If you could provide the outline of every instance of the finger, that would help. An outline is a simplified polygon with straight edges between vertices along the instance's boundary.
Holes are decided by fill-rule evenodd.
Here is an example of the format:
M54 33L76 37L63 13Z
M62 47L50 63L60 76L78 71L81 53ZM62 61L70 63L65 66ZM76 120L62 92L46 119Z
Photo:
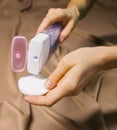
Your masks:
M64 94L62 90L58 87L54 88L56 89L51 90L44 96L25 96L25 98L24 99L30 103L35 105L48 106L52 106L54 104L64 96Z
M45 17L40 25L37 30L37 33L41 32L47 28L55 22L50 20L52 19L47 19L49 18Z
M61 20L61 16L62 18L63 13L60 13L62 12L58 10L60 9L50 9L48 12L48 13L45 18L44 18L42 22L38 28L37 32L39 33L40 32L47 28L49 26L55 23L56 22L60 22Z
M62 31L59 38L59 41L62 42L67 38L73 29L74 27L74 22L71 20L65 27Z
M64 97L67 96L75 96L79 94L83 88L84 86L87 82L87 80L84 75L84 71L82 66L76 65L75 66L71 68L59 82L58 81L57 87L60 87L61 90L64 91Z
M74 64L70 63L69 59L65 57L59 62L59 63L57 67L53 73L49 76L45 83L46 84L44 84L47 89L51 89L56 86L57 83L65 74Z
M74 93L76 85L76 77L77 79L76 75L75 77L76 67L73 67L66 75L66 77L65 75L59 83L58 83L57 87L56 87L48 92L45 96L25 96L25 98L24 99L30 103L36 105L48 106L52 106L54 104L62 98L68 95L70 95L70 93ZM74 76L75 78L72 80L71 80Z

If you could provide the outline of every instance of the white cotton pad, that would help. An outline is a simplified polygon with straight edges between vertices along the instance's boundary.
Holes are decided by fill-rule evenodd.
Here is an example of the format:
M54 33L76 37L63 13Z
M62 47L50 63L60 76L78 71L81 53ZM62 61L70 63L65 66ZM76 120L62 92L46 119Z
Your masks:
M48 92L48 90L44 87L44 83L46 79L46 78L41 75L28 75L30 76L26 76L19 79L18 82L19 89L23 94L28 95L33 95L31 96L36 95L42 95Z

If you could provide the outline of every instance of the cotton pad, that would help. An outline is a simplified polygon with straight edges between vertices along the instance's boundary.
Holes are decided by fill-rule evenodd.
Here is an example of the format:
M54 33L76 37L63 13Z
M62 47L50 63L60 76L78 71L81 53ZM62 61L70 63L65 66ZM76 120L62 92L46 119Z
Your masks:
M44 83L46 79L46 78L41 75L28 75L30 76L21 77L18 81L19 90L24 94L27 95L31 95L29 96L33 95L31 96L36 95L42 95L48 92L48 90L44 87Z

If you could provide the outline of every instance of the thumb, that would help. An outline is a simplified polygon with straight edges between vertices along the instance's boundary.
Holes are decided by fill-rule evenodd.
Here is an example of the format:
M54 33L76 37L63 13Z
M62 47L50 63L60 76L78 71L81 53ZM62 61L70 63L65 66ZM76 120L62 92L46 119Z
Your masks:
M47 89L51 89L55 87L57 84L60 79L61 81L61 79L65 74L71 67L68 63L67 65L63 60L61 60L58 65L57 67L51 75L49 76L44 85Z

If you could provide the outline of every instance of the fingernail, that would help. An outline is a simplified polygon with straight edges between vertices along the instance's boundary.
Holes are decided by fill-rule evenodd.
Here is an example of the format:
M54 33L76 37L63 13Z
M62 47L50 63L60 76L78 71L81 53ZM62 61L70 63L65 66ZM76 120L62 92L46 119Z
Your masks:
M52 83L50 80L46 80L45 84L43 85L47 88L45 89L51 89Z
M39 30L36 34L36 35L40 33Z
M64 41L64 37L62 35L60 38L60 42L63 42Z
M25 95L24 100L29 101L30 100L30 96L26 96Z
M39 28L38 29L36 34L38 34L43 31Z

